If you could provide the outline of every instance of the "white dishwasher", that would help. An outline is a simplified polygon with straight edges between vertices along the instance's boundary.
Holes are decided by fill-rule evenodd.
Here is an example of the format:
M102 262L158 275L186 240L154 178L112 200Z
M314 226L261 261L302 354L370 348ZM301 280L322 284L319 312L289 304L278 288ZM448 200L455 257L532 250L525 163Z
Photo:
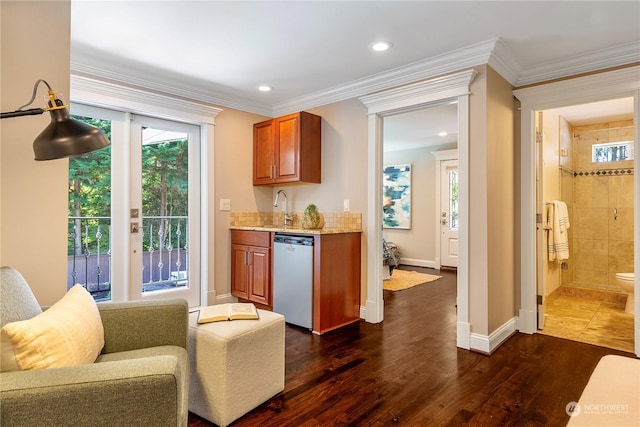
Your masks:
M273 311L283 315L287 323L303 327L311 330L313 323L313 250L314 238L309 236L300 236L284 234L275 234L274 239L273 303Z

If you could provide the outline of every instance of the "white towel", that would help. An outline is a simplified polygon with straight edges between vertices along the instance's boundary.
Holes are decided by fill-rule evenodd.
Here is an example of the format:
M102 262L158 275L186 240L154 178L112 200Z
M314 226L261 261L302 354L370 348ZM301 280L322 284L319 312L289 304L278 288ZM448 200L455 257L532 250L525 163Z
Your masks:
M547 229L549 230L548 237L548 257L549 261L556 261L560 263L564 260L569 259L568 231L570 224L566 203L556 200L547 205Z

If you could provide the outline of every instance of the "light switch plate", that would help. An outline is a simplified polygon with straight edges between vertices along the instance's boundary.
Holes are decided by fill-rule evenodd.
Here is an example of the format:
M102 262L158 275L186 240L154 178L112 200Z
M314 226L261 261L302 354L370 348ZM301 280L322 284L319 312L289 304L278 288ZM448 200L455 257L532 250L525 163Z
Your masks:
M230 211L230 203L231 203L230 199L220 199L220 211Z
M344 212L349 212L350 210L350 201L347 199L346 198L343 202L343 206Z

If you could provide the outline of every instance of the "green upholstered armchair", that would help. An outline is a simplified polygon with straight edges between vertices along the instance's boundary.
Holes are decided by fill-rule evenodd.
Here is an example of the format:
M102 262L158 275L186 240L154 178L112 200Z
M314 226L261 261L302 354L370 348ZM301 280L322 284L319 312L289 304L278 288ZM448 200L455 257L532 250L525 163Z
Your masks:
M141 302L97 304L104 329L105 345L95 363L68 367L6 372L0 373L0 421L3 426L78 426L82 425L101 426L186 426L188 422L188 398L189 370L187 352L188 304L183 299ZM0 328L10 322L29 319L41 312L35 297L20 273L10 267L2 267L0 279Z

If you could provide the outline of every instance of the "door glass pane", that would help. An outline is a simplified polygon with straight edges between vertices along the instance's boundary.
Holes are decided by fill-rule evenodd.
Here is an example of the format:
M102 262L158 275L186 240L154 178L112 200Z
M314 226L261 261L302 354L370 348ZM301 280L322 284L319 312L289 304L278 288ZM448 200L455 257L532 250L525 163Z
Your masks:
M175 132L145 127L142 133L142 237L143 253L142 268L143 292L152 292L188 286L189 229L188 214L189 185L188 162L188 134L183 132Z
M459 171L455 170L448 171L449 183L449 210L450 214L449 225L450 229L458 229L458 172Z
M67 289L80 282L98 301L111 300L111 211L111 145L99 150L69 158L68 235L68 270ZM74 116L74 118L102 129L111 141L111 121L86 117Z

